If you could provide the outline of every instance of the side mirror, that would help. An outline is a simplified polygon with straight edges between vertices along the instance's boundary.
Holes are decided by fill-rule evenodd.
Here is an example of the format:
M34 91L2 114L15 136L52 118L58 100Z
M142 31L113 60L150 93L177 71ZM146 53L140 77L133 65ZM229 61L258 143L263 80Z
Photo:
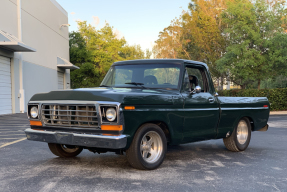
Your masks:
M200 93L201 91L201 87L200 86L196 86L195 89L190 93L192 94L196 93Z
M198 93L202 92L201 91L201 87L200 86L196 86L195 88L195 92Z

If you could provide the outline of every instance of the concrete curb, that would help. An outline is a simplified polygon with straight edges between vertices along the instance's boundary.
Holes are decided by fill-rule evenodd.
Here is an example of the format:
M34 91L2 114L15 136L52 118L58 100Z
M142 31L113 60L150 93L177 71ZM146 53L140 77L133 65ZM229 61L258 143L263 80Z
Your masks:
M271 110L270 115L287 115L287 111L272 111Z

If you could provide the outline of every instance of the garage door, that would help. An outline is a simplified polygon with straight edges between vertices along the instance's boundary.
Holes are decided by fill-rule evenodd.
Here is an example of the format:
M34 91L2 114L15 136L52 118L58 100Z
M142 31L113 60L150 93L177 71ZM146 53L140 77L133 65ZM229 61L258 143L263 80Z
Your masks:
M11 79L10 58L8 58L0 56L0 115L4 114L8 114L12 113L12 97L11 92L12 88Z
M64 89L64 73L60 72L58 72L58 89Z

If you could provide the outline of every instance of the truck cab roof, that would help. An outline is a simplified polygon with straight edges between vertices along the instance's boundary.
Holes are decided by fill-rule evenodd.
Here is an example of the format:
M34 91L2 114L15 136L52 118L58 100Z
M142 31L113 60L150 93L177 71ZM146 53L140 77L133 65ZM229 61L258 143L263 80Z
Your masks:
M131 60L115 62L112 66L122 65L139 64L152 64L156 63L161 64L161 63L170 64L181 64L188 63L192 64L201 65L207 68L208 70L208 65L202 62L190 60L176 59L141 59L139 60Z

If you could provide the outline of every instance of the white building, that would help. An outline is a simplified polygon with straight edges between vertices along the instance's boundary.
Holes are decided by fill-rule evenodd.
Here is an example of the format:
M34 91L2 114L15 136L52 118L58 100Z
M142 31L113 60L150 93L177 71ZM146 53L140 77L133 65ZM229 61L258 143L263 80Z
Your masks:
M28 101L35 93L46 92L53 90L70 88L70 69L78 68L69 62L69 45L68 16L67 12L54 0L1 0L0 3L0 114L5 114L25 112Z

